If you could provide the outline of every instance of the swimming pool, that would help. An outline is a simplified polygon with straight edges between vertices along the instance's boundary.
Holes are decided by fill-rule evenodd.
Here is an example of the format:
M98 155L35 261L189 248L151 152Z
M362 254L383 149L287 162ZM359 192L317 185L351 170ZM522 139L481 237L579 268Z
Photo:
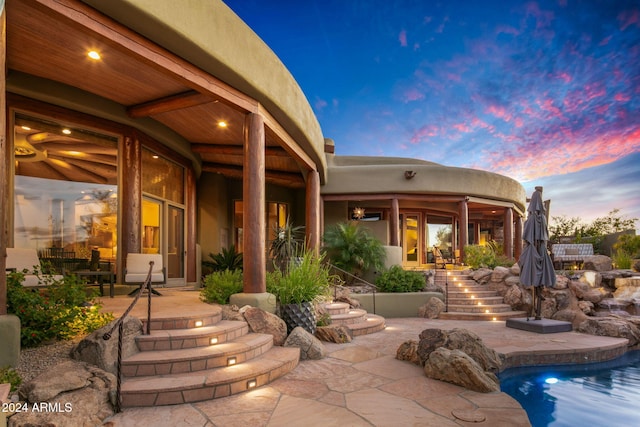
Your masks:
M501 390L516 399L526 411L533 427L562 426L625 426L638 425L640 418L640 351L633 351L611 361L601 363L578 365L561 365L515 368L507 369L500 374Z

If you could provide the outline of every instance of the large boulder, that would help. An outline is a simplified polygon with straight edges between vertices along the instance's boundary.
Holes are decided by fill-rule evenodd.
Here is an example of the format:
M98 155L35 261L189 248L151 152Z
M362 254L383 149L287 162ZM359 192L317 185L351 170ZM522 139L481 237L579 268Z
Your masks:
M432 352L425 364L424 370L427 377L455 384L474 391L484 393L500 391L499 381L495 374L486 372L476 361L464 352L460 350L451 350L441 347Z
M422 331L419 336L420 340L418 346L418 355L424 365L434 351L439 348L442 347L452 350L461 350L477 362L485 371L494 372L499 372L502 362L499 354L485 345L479 336L472 332L465 329L456 328L448 331L437 329L427 329Z
M56 427L77 426L92 426L101 425L104 419L114 414L112 404L115 400L116 376L84 362L70 360L57 365L52 369L47 371L21 386L19 393L20 397L28 403L29 411L17 413L11 417L9 425L15 427L40 426Z
M396 359L401 360L408 361L419 366L423 365L422 364L420 358L418 355L418 341L414 340L408 340L401 344L398 348L396 354Z
M351 342L353 338L353 334L351 330L347 327L343 325L330 325L328 326L319 326L316 330L315 335L319 340L327 342L331 342L339 344L347 343Z
M291 334L287 338L284 344L284 347L296 347L300 348L300 360L318 360L326 357L326 349L320 340L300 326L298 326L292 330Z
M116 320L90 334L77 344L70 354L72 358L78 360L83 361L96 366L101 369L116 375L118 370L116 369L118 354L118 329L116 327L109 340L104 339L105 334L109 333L116 321ZM142 323L137 317L127 316L123 320L122 360L123 359L139 352L135 339L137 336L142 334Z
M425 304L418 309L418 317L423 318L435 319L439 317L440 313L445 310L445 303L439 298L435 297L431 297Z
M609 271L613 269L612 261L610 257L603 255L594 255L590 256L586 256L583 261L583 270L591 270L600 272L605 271Z
M257 333L271 334L274 338L274 345L279 346L283 345L287 337L287 327L285 322L280 317L256 307L249 307L243 312L244 318L247 322L251 331Z
M640 343L640 329L638 324L631 319L626 319L614 316L603 318L588 318L579 324L576 331L593 335L624 338L629 339L628 347L632 347Z

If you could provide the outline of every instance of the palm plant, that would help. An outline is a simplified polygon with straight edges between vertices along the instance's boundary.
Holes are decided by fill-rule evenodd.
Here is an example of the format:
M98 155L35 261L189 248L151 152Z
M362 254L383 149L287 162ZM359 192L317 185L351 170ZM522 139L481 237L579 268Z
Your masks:
M337 223L328 228L323 237L323 246L329 260L335 266L355 276L361 276L363 272L371 268L382 270L386 255L381 242L373 235L369 229L356 222ZM352 282L354 278L342 277L348 283Z

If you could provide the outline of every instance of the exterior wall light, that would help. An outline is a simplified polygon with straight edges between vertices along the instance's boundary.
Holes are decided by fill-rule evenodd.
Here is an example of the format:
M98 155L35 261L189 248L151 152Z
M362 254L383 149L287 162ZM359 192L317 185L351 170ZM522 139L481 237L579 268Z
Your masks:
M404 172L404 175L405 179L409 180L416 176L416 172L411 170L408 170Z

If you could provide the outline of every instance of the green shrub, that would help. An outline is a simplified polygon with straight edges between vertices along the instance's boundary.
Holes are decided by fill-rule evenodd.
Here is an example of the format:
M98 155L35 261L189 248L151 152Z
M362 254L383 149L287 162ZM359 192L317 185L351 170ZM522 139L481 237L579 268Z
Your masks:
M61 339L70 339L80 335L89 333L109 323L113 318L112 313L103 313L99 310L101 306L94 301L97 295L96 290L90 290L73 275L64 276L63 280L57 280L50 277L42 278L42 282L46 284L46 288L40 289L25 288L21 283L24 278L23 273L12 273L7 276L7 290L8 312L14 314L20 318L21 326L21 346L26 347L33 347L50 340Z
M323 255L315 255L312 251L308 251L300 258L299 262L291 262L285 272L278 269L267 273L267 278L266 282L267 292L274 294L280 304L299 304L303 302L311 302L318 297L327 296L330 292L330 283L331 277L329 273L329 267L323 261Z
M205 302L223 304L228 304L230 296L243 291L243 279L241 270L225 270L223 271L217 271L205 277L204 286L200 292L200 299Z
M629 253L621 249L616 251L613 255L612 259L616 269L630 269L632 264L633 257Z
M464 262L472 268L477 269L482 267L489 268L493 268L496 264L496 256L494 250L490 246L468 245L464 249L465 257Z
M16 370L10 367L6 366L7 367L0 367L0 384L11 384L10 392L16 391L19 386L22 382L22 380L20 376Z
M640 258L640 236L638 235L624 234L619 236L616 242L613 247L615 251L622 251L626 253L630 258Z
M424 274L416 271L405 270L396 264L387 270L383 271L381 275L377 278L375 284L380 292L418 292L424 289L426 282Z

